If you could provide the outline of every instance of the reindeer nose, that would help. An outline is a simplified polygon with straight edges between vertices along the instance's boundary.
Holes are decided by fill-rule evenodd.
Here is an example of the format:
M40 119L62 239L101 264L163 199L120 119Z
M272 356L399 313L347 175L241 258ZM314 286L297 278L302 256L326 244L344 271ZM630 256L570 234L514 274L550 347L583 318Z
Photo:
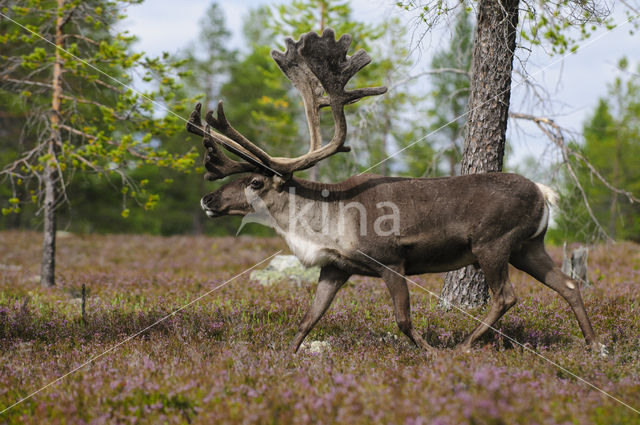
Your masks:
M213 198L212 194L207 194L201 198L201 202L200 202L202 209L206 211L208 209L210 209L210 205Z

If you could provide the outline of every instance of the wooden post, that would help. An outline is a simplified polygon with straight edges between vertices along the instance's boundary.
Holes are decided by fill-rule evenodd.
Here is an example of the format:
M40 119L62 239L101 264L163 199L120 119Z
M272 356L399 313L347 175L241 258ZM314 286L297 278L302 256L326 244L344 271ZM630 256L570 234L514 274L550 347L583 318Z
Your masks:
M81 306L82 320L86 325L86 315L85 311L86 303L86 287L84 283L82 285L82 291L81 293L82 299Z
M562 271L566 274L580 283L582 287L588 286L591 284L588 279L588 268L587 264L588 258L588 247L584 246L580 246L572 251L570 256L567 256L566 247L566 242L563 245L563 252Z

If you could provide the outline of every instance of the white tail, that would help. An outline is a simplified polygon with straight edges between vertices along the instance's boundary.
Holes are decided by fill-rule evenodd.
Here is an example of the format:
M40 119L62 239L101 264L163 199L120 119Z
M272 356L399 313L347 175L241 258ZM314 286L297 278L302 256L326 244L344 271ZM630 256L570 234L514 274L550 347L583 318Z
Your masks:
M559 199L558 193L548 186L540 183L535 183L541 192L546 202L552 207L556 207Z

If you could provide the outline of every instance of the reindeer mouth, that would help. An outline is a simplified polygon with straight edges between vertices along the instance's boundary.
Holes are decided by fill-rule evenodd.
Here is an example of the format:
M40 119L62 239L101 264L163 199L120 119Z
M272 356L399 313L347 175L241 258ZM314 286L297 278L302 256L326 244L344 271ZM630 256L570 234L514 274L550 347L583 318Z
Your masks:
M220 214L213 210L212 210L205 204L203 199L202 198L200 202L201 206L201 207L209 218L213 218L219 216Z

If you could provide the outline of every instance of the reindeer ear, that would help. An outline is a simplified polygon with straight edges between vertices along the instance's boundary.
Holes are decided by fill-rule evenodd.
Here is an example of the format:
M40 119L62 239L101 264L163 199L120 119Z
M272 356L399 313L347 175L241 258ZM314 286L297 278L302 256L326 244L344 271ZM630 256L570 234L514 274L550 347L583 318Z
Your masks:
M286 183L291 179L292 175L292 173L286 173L281 176L275 175L273 177L274 187L278 192L282 191Z

